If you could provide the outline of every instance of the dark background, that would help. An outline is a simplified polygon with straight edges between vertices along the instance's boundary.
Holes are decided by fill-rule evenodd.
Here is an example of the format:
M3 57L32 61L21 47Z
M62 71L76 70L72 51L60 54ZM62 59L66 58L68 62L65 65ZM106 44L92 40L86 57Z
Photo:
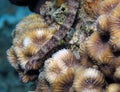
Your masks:
M11 34L13 29L14 29L17 23L24 17L30 14L31 13L27 7L19 7L12 4L7 0L0 0L0 92L25 92L32 91L32 87L33 83L23 84L20 80L18 74L15 70L9 63L7 59L6 50L11 47L12 41Z

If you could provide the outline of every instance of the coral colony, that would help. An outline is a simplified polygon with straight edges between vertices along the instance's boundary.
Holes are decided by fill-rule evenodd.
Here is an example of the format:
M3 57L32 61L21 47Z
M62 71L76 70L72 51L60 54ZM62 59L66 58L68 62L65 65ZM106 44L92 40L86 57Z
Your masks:
M22 82L26 83L32 81L37 81L37 85L35 91L38 92L120 92L120 0L51 0L47 1L39 0L33 1L33 7L31 4L32 0L9 0L14 4L24 6L28 6L31 10L35 12L35 13L28 16L16 25L16 27L13 32L12 36L13 40L12 45L9 50L8 48L7 55L8 59L11 64L18 72Z

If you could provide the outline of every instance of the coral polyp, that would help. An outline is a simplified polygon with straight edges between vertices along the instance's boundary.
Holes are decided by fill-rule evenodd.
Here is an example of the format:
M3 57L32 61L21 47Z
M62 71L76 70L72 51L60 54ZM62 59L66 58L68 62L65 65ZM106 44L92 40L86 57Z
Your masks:
M14 49L13 45L7 52L9 62L10 62L12 66L16 69L18 69L18 66L17 57L14 50Z
M53 92L73 92L74 91L73 87L74 73L73 71L69 69L70 70L66 71L66 74L62 75L64 76L61 76L60 80L52 84Z
M16 27L13 32L13 37L18 37L16 36L20 37L18 36L23 35L21 34L27 31L33 31L35 29L42 28L46 28L47 26L47 25L44 20L44 19L41 18L43 17L37 14L32 14L28 16L21 21L19 21L21 22L17 24Z
M99 32L104 34L106 32L110 33L109 32L110 29L108 27L109 22L108 18L109 18L107 15L103 14L104 15L100 15L97 20L98 20L97 24L98 30Z
M109 85L108 86L106 92L119 92L120 90L120 84L114 83Z
M27 33L27 34L24 39L23 42L23 47L24 49L29 51L29 53L33 54L37 53L40 49L40 47L41 49L43 44L44 44L51 38L52 34L50 34L50 32L38 30L37 32L37 30L30 33Z
M91 57L100 63L106 61L111 61L109 60L113 57L112 52L108 43L103 41L104 40L107 38L103 39L101 39L103 38L99 36L101 35L97 32L94 32L89 38L87 42L87 47L86 45L89 54Z
M53 58L57 59L58 60L62 60L65 64L67 67L71 67L78 63L76 60L76 59L73 53L69 50L63 49L64 50L60 50L54 54L53 53Z
M95 69L89 68L88 69L84 69L83 71L83 69L79 71L76 72L76 76L74 82L74 87L76 91L77 92L102 92L102 88L105 84L103 83L105 82L103 74L99 71Z
M52 59L47 59L49 60L45 61L45 67L44 65L45 69L45 73L47 80L51 83L55 82L53 81L57 81L60 80L58 79L62 77L61 76L65 74L67 70L67 68L62 61L57 60L50 58Z
M114 78L116 81L120 81L120 66L118 67L117 67L114 74Z
M49 59L45 61L45 67L44 65L45 69L45 73L47 78L50 83L57 82L55 81L60 81L61 76L62 76L66 75L67 77L66 73L70 71L73 72L74 68L77 63L77 61L75 57L70 50L64 49L61 50L57 52L58 53L53 54L52 58Z

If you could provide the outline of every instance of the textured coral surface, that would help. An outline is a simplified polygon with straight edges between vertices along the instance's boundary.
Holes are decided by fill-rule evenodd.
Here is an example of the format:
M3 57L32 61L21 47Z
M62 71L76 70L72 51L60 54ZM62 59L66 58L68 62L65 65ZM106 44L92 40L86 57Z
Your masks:
M7 51L8 60L14 68L18 71L20 78L22 82L27 83L32 81L36 81L37 83L35 91L38 92L119 92L120 90L119 85L120 87L120 34L119 36L120 28L120 0L62 0L64 1L56 0L50 0L52 1L47 1L42 4L39 9L40 12L37 14L32 14L26 17L17 24L12 35L13 39L12 45ZM20 2L24 4L26 2Z

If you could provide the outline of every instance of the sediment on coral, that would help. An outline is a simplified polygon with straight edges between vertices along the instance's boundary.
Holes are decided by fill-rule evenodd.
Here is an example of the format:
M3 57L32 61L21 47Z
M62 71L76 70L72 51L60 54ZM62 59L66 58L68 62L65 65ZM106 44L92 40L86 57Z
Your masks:
M34 14L27 17L17 25L15 30L13 34L13 44L7 52L8 57L9 61L12 65L19 73L22 78L23 82L28 82L38 78L38 81L36 89L37 92L105 92L112 92L114 85L116 88L115 92L118 92L119 89L118 86L120 83L120 49L119 45L120 41L119 35L120 27L120 0L98 0L94 1L90 0L85 0L80 1L76 0L68 0L57 1L61 3L55 7L51 2L47 2L41 6L40 10L40 14ZM61 49L55 50L53 54L51 50L53 50L56 46L58 49L58 44L69 44L69 47L65 46ZM72 34L70 40L65 41L73 28L75 30Z

